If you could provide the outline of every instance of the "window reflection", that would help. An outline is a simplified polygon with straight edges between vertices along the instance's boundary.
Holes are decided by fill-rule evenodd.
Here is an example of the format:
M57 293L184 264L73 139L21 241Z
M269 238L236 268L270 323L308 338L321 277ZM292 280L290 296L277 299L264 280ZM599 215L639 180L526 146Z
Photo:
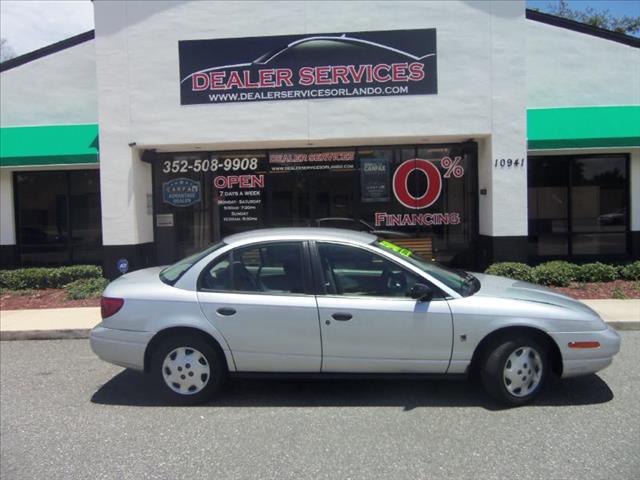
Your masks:
M627 252L627 241L625 233L628 229L627 203L628 191L627 159L625 155L603 155L599 156L571 156L528 157L528 202L531 254L539 257L572 256L618 255Z
M98 170L16 172L15 177L16 199L16 211L18 230L18 245L22 265L53 265L73 263L101 263L102 259L101 218Z

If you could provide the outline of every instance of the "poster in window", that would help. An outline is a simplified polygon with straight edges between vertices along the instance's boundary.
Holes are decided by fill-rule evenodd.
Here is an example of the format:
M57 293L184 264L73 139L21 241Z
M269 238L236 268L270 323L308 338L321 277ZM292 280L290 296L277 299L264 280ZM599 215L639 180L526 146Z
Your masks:
M390 200L389 171L389 161L385 158L363 158L361 161L361 202L384 202Z

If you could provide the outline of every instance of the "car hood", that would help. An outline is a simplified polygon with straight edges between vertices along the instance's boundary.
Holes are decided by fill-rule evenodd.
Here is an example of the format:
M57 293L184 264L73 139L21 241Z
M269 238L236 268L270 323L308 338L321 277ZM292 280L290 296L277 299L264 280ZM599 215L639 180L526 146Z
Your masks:
M478 273L472 273L480 282L481 288L475 295L526 301L545 304L568 309L600 318L596 312L585 304L575 299L557 292L549 288L523 281L496 276Z

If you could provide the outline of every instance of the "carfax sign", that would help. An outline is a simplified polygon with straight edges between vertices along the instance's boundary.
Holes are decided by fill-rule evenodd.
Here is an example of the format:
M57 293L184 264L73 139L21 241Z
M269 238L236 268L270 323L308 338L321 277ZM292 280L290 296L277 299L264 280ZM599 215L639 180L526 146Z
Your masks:
M187 178L176 178L164 183L163 184L163 202L176 207L189 207L201 201L201 193L200 182Z
M304 99L437 94L436 29L431 29L295 35L262 37L179 41L181 105L274 100L295 100Z

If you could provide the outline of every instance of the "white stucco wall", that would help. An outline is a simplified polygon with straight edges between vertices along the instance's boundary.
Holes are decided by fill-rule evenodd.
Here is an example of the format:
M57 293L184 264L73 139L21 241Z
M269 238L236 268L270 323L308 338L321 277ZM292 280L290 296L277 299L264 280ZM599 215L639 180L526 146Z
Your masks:
M527 235L528 222L527 215L527 183L526 168L505 168L495 165L495 159L524 159L526 155L526 60L522 53L525 49L526 41L524 6L518 2L498 2L492 2L491 31L491 81L490 85L491 99L491 131L490 144L483 148L484 155L479 158L479 174L480 188L487 188L487 196L480 196L480 234L494 236L518 236Z
M97 97L94 41L88 41L83 43L29 62L0 73L0 126L77 124L97 123Z
M640 49L600 38L534 21L526 21L527 45L526 51L528 88L527 99L527 108L541 108L604 105L640 105Z
M15 230L14 211L13 192L12 173L6 169L0 169L0 245L14 245L16 242Z
M127 189L129 174L145 193L150 191L150 179L144 180L144 167L137 164L126 144L136 142L136 148L189 149L196 145L209 149L352 144L451 141L490 139L480 163L489 166L496 155L512 158L524 157L526 84L524 0L511 1L355 2L214 2L101 1L95 3L104 238L106 245L139 243L152 240L152 224L148 220L142 192L132 199ZM352 31L428 28L437 28L438 95L330 99L181 106L179 93L178 40ZM493 194L481 202L481 232L490 235L526 235L526 178L481 168Z

